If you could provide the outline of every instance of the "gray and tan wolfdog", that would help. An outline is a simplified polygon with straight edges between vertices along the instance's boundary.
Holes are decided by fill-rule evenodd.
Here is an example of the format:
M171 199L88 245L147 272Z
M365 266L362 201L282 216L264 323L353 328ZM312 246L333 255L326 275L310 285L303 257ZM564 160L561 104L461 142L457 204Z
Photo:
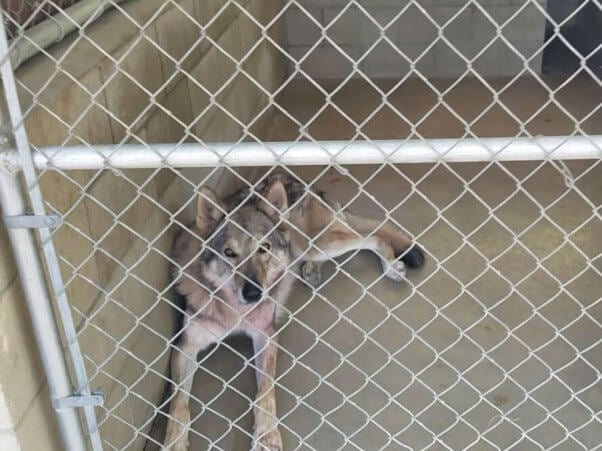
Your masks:
M277 427L276 404L273 380L276 372L277 341L276 327L297 272L314 287L320 283L320 266L323 262L353 250L368 249L379 255L386 277L402 281L407 267L418 268L425 262L423 252L397 226L339 210L337 204L327 202L321 193L307 188L305 184L289 175L270 175L253 190L244 189L223 200L207 187L202 187L198 198L196 220L187 231L181 231L174 240L171 274L183 319L174 341L175 347L171 356L171 377L175 387L169 410L169 417L164 444L165 448L178 451L187 449L190 423L189 398L198 353L231 334L243 333L253 340L257 381L257 395L254 406L254 449L282 450L282 440Z

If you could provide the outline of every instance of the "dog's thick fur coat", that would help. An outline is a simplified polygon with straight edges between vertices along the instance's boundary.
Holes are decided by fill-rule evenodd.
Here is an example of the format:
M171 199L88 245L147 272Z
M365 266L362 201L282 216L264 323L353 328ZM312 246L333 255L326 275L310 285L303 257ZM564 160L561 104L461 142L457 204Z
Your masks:
M264 203L265 197L270 195L272 189L282 185L286 192L289 209L282 217L290 234L291 250L295 259L299 259L303 262L302 275L310 284L317 286L320 282L319 266L324 262L353 250L368 249L377 254L380 258L384 274L393 280L404 280L407 268L420 268L424 262L424 254L418 246L412 244L412 239L390 221L382 221L357 215L347 211L340 211L340 205L326 200L322 192L308 189L307 185L290 175L277 174L266 177L254 190L261 196L252 195L250 188L241 190L226 199L227 205L231 208L243 202L257 204Z
M355 249L369 249L379 255L385 276L401 281L405 276L406 267L417 268L425 262L422 251L395 225L340 211L335 204L328 203L320 193L308 190L304 184L290 176L277 175L268 177L256 187L257 196L246 188L221 201L209 188L201 188L197 206L196 222L189 229L178 234L172 247L175 264L171 270L177 297L182 300L183 320L177 334L171 358L171 376L175 386L164 445L168 449L180 451L188 449L188 429L190 425L189 398L198 353L231 334L242 333L252 337L257 377L257 395L254 407L254 449L282 450L282 440L277 427L276 404L273 382L276 371L277 344L276 326L294 279L293 275L300 267L302 277L313 286L320 285L320 265L325 261Z

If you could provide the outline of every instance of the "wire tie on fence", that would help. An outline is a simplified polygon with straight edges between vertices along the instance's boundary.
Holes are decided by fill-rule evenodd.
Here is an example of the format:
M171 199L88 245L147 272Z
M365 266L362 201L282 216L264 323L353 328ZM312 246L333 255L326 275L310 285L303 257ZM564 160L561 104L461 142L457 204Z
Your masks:
M333 163L332 166L335 170L336 170L341 174L345 176L350 176L350 173L348 169L344 167L337 163Z
M563 160L558 160L557 162L560 167L560 171L563 176L565 184L567 187L572 188L574 185L574 177L570 170L566 164Z

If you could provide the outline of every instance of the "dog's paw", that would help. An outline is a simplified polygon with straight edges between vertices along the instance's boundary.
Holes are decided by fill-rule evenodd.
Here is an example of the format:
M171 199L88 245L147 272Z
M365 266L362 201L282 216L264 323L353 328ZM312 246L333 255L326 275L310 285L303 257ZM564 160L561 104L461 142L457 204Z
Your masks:
M313 287L316 288L321 285L321 266L313 262L305 261L302 265L301 270L301 274L304 280Z
M406 273L407 271L406 266L403 261L397 260L392 261L388 261L382 258L381 261L384 276L390 279L397 281L404 281L406 278Z
M254 445L251 451L282 451L283 449L282 439L279 431L276 427L274 429L262 435L254 440Z
M425 260L425 256L423 250L417 245L415 245L410 248L396 253L395 257L400 260L403 261L408 268L416 269L421 268L424 264Z

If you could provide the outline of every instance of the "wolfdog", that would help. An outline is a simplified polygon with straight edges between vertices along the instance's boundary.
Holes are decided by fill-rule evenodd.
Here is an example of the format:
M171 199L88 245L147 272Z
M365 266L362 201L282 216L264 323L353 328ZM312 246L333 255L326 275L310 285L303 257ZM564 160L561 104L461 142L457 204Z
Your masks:
M222 200L208 187L201 187L197 203L196 221L185 231L181 231L174 240L171 274L183 319L174 341L175 346L171 356L171 379L175 386L171 402L164 446L168 449L179 451L188 449L188 429L190 425L189 396L198 353L231 334L240 333L247 335L252 339L255 355L257 394L254 406L254 450L282 450L282 439L277 427L276 405L274 385L277 351L277 325L284 312L284 306L296 274L315 287L320 284L320 266L323 262L353 250L368 249L379 255L386 277L402 281L407 267L418 268L425 262L423 252L396 226L340 210L337 204L327 202L322 193L308 189L302 182L289 175L271 175L253 189L243 189Z

